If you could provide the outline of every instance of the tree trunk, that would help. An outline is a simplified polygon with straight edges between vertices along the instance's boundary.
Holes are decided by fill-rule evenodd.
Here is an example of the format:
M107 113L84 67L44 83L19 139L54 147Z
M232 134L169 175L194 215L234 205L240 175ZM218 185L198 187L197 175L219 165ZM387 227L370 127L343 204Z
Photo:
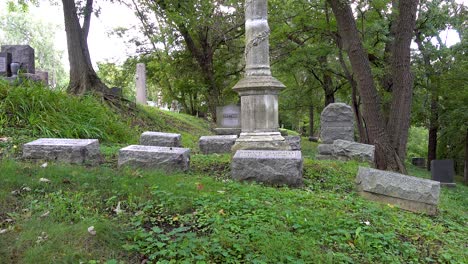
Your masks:
M396 23L395 39L392 52L392 69L391 69L393 84L393 91L391 107L389 115L388 128L388 132L390 136L390 141L393 147L402 161L406 159L406 149L410 124L413 83L413 76L411 72L411 60L410 47L413 36L416 18L416 11L419 0L403 0L398 2L398 15L397 20L393 22Z
M429 125L428 146L427 171L428 169L430 172L430 167L431 161L437 159L437 135L439 127L438 122L438 103L437 96L433 94L432 93L431 100L430 121Z
M333 86L333 82L332 77L329 71L328 70L328 65L327 56L321 56L317 58L319 62L323 73L323 78L322 87L324 91L325 95L325 103L324 107L326 107L330 104L335 102L335 90Z
M356 77L360 95L363 101L364 111L368 128L369 135L373 140L372 144L376 146L375 160L377 169L399 171L406 174L405 166L390 143L390 139L387 133L381 109L380 99L374 83L369 60L359 36L354 17L350 5L341 0L327 0L331 5L336 18L339 30L344 42L343 48L347 50L353 71Z
M88 48L87 41L85 37L86 33L89 28L89 21L84 23L84 28L82 29L77 15L77 11L74 0L62 0L64 13L64 18L67 40L68 52L70 67L70 82L68 88L69 93L77 95L81 95L91 91L106 94L108 89L97 76L92 66ZM92 0L87 2L92 4Z
M468 185L468 128L466 131L465 148L465 155L464 172L464 179L465 185Z
M312 105L310 106L309 107L309 137L314 137L314 106Z

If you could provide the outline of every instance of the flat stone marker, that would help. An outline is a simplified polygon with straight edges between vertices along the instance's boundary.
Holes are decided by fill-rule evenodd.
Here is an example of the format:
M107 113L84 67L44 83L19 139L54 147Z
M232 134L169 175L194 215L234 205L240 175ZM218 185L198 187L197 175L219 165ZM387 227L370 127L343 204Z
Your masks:
M302 155L300 151L286 151L264 150L238 150L235 154L232 161L231 168L232 178L241 181L252 181L261 182L270 185L276 186L287 185L293 187L297 187L302 185L303 181L302 177L303 163Z
M374 160L375 146L351 141L341 140L335 140L332 146L332 155L338 159L347 160L356 160L364 162L368 162L372 163Z
M167 171L186 171L189 169L190 159L190 150L186 148L165 147L134 145L119 150L118 165L119 167L124 166L129 166L143 168L148 168L159 169Z
M452 187L455 187L456 185L454 181L455 172L454 169L454 161L450 159L446 159L448 160L432 160L431 163L431 179L435 181L439 181L442 186Z
M221 135L219 136L204 136L199 139L199 145L200 151L204 154L211 154L216 153L220 154L225 153L231 153L231 149L235 142L237 138L237 135Z
M140 138L140 145L151 146L173 147L181 147L181 136L180 134L168 133L156 132L152 132L148 131L143 133Z
M284 136L285 140L288 142L291 147L291 150L294 151L300 151L301 149L301 137L299 136Z
M99 141L96 139L72 139L50 138L42 138L23 145L23 158L28 159L36 160L57 161L74 164L97 164L100 160L100 156Z
M360 195L371 200L384 203L397 205L403 209L415 212L422 212L434 216L437 212L437 205L439 201L440 187L440 183L435 181L404 175L397 173L368 168L360 167L356 179L356 186Z

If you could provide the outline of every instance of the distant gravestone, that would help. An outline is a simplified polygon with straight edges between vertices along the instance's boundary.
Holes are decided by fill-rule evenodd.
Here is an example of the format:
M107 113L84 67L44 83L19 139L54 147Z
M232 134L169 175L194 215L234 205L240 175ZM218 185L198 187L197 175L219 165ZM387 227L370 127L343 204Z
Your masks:
M354 141L354 118L353 111L351 107L343 103L332 103L327 106L321 113L321 139L323 143L328 144L332 144L334 140L341 139L341 140Z
M12 56L11 58L11 53L4 52L0 52L0 76L7 77L11 76L11 72L10 67Z
M218 135L239 135L241 131L241 108L237 105L232 104L225 106L216 108L217 127L215 130Z
M23 146L23 158L28 159L36 160L57 161L74 164L96 164L100 162L100 154L99 141L96 139L72 139L50 138L42 138L29 143L28 143Z
M140 145L152 146L173 147L181 147L181 136L180 134L172 133L154 132L149 131L142 133L142 134L140 138Z
M431 175L432 180L437 181L441 183L441 185L446 186L453 187L457 184L454 183L455 170L454 172L454 161L450 159L446 159L448 160L432 160L431 163Z
M302 175L303 165L302 153L299 151L286 151L264 150L238 150L235 154L232 160L231 167L232 178L236 180L245 181L254 181L263 183L269 185L278 186L285 185L295 187L301 186L303 183Z
M35 52L33 48L28 45L3 45L1 48L1 52L5 52L13 54L12 55L12 62L16 62L21 64L21 70L26 73L36 74L35 73Z
M412 158L411 163L412 161L412 165L422 168L425 168L426 166L426 162L425 158L417 157L416 158Z
M122 149L119 151L118 164L119 167L124 166L130 166L140 168L149 168L158 169L166 171L186 171L189 169L190 161L190 150L186 148L166 147L132 145Z

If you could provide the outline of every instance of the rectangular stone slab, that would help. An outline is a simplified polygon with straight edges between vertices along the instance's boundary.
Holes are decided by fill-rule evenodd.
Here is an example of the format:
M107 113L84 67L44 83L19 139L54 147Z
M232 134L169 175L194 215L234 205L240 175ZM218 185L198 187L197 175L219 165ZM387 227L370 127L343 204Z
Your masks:
M287 185L293 187L301 186L303 182L302 176L303 164L302 153L299 151L286 151L264 150L238 150L235 154L232 161L231 168L232 178L241 181L254 181L276 186Z
M219 136L204 136L199 139L199 145L200 151L204 154L208 154L219 153L217 154L226 153L231 153L231 149L235 142L238 136L234 135L221 135Z
M23 158L28 159L38 160L57 161L75 164L81 164L85 163L92 164L97 164L100 160L100 156L99 141L96 139L71 139L49 138L42 138L23 145Z
M415 212L423 212L434 215L437 211L437 205L439 201L440 187L440 183L435 181L404 175L397 173L368 168L360 167L356 179L356 184L358 192L365 197L375 201L397 205L404 209Z
M446 159L448 160L432 160L431 163L431 176L432 180L440 182L442 185L454 187L455 186L454 179L455 174L454 165L454 161L450 159Z
M143 133L140 138L140 145L152 146L173 147L181 147L181 136L180 134L170 133L156 132L152 132L148 131Z
M189 169L190 159L190 150L186 148L165 147L134 145L119 150L118 165L119 167L128 165L134 167L159 169L167 171L186 171Z

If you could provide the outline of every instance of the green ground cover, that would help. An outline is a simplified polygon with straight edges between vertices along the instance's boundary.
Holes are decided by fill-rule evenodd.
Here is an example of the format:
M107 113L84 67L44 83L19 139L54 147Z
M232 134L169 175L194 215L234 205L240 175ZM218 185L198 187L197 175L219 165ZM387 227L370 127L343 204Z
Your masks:
M210 134L210 123L190 116L142 108L134 115L117 114L92 97L76 98L35 87L12 89L0 82L0 137L10 137L10 142L0 142L0 215L0 263L141 263L145 261L152 263L468 263L467 187L459 183L455 189L442 189L439 214L435 216L406 212L393 206L368 201L358 196L354 189L354 180L359 166L366 166L355 162L325 161L314 160L317 144L302 139L305 186L299 189L275 188L254 184L234 182L230 178L230 155L199 155L196 148L198 136ZM117 168L116 163L118 148L137 142L139 133L145 130L157 130L179 132L184 136L183 145L193 149L190 172L172 174L156 171ZM45 168L41 163L31 163L18 160L22 143L42 136L97 137L102 141L101 150L106 161L99 167L75 166L49 163ZM426 171L408 165L410 173L419 177L429 177ZM94 226L95 236L89 229Z

